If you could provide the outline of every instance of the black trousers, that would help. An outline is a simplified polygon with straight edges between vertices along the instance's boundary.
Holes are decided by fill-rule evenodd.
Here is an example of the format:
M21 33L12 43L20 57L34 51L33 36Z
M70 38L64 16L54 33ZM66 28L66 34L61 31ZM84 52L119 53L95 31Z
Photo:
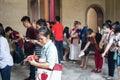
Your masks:
M29 76L30 74L29 78L33 80L35 80L35 73L36 69L35 66L31 65L30 66L30 71ZM25 52L26 56L33 55L34 51L34 50L35 49L31 50Z
M113 52L109 51L108 56L108 75L113 77L114 76L115 66L115 61L113 57L114 57L114 53L116 52Z
M63 59L63 41L62 40L60 41L55 41L55 45L58 51L58 58L60 64Z

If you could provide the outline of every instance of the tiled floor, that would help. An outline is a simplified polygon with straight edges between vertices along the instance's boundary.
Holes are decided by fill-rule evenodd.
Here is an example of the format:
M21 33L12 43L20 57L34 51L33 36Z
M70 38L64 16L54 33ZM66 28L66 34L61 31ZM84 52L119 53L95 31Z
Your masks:
M89 59L89 63L87 64L89 64L87 69L85 70L80 69L79 66L79 62L75 64L71 62L64 62L63 67L64 67L62 76L62 80L107 80L101 76L103 76L103 75L107 73L107 66L106 62L103 66L103 70L102 73L96 74L97 73L92 73L91 71L94 65L93 56ZM12 76L11 80L24 80L24 78L28 77L28 75L29 71L27 67L22 66L18 65L16 65L15 67L14 65L12 72ZM118 80L117 77L117 68L115 71L115 75L114 80Z

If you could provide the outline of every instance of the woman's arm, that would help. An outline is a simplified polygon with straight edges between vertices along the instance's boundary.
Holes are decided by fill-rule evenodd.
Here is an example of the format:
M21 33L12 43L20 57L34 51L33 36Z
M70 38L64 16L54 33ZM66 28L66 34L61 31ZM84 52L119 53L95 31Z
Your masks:
M39 44L37 45L41 46L41 43L37 40L30 40L30 42L34 44Z
M107 36L107 34L103 34L102 36L102 40L101 38L99 45L99 46L101 50L106 40Z
M113 38L111 38L103 54L102 53L102 57L104 57L112 45L113 43Z
M89 46L91 42L89 40L82 51L83 51L84 53L85 49L86 51Z
M34 60L29 60L30 64L32 65L40 68L44 68L48 69L49 67L49 65L45 63L39 63Z

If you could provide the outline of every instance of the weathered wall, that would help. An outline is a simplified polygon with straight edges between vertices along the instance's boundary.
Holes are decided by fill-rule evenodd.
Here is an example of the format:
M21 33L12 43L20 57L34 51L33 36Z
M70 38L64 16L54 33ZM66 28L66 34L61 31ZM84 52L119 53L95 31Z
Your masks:
M113 22L116 21L120 21L120 3L119 5L120 1L120 0L106 0L106 19L109 19L113 21Z
M20 22L22 16L27 15L27 0L1 0L0 3L0 22L3 23L4 27L9 26L10 26L14 29L18 31L23 34L25 33L25 29L22 24L21 21Z
M84 25L86 25L87 21L86 23L86 14L88 7L94 4L99 5L103 10L104 15L105 13L105 0L61 0L61 6L62 4L61 8L61 12L62 22L66 27L66 25L71 27L73 25L73 21L78 20Z
M90 8L88 12L87 17L88 18L87 20L87 24L90 28L94 29L92 30L96 32L97 30L97 15L96 11L92 8Z
M87 25L86 14L86 12L89 6L94 4L98 5L102 8L104 15L104 20L111 19L112 21L116 21L116 20L120 21L120 4L119 6L120 0L61 0L61 4L60 9L61 9L60 13L61 17L61 20L64 26L68 26L72 27L73 25L73 21L78 20L84 25ZM22 16L27 15L28 10L27 5L27 0L0 0L0 22L3 23L4 26L11 26L12 28L17 30L24 34L25 33L25 29L22 24L20 20Z

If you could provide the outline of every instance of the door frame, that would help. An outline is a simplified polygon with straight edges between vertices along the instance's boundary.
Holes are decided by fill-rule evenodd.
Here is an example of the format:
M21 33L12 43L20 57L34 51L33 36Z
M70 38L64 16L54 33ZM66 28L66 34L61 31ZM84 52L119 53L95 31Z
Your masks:
M97 15L97 26L103 27L102 26L102 25L104 21L104 11L102 7L100 5L96 4L93 4L89 6L86 11L85 16L85 22L87 26L87 15L90 8L92 8L96 11ZM102 22L99 22L100 21Z

